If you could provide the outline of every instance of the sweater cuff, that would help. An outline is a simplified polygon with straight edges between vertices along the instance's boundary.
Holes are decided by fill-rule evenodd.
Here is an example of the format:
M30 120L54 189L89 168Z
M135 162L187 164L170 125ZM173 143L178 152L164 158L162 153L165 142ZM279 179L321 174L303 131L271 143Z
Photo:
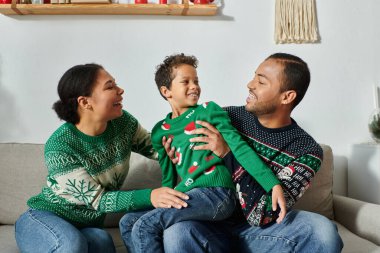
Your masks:
M225 165L229 170L231 174L235 171L236 168L240 166L240 165L236 160L232 152L230 151L222 158Z
M103 196L99 205L99 211L106 213L113 212L127 212L140 210L147 209L151 209L152 207L151 200L150 202L151 189L141 189L143 190L121 191L114 191L106 192Z
M264 189L266 192L270 192L272 188L276 185L281 185L280 181L278 179L275 175L270 176L269 174L266 180L267 181L260 185L264 188Z
M133 209L137 210L148 209L152 208L153 206L150 199L152 189L143 189L141 190L134 190L134 193L132 198L133 206L134 204Z

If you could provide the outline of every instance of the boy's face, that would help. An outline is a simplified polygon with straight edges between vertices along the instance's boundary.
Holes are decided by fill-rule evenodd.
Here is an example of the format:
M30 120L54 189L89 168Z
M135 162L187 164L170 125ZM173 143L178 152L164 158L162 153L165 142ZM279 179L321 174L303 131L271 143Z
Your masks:
M170 104L172 108L173 113L173 117L177 117L186 111L189 107L197 105L201 93L201 89L198 82L198 78L196 69L192 65L183 64L178 66L173 69L173 73L174 79L172 80L170 90L165 87L161 87L161 93L166 97Z

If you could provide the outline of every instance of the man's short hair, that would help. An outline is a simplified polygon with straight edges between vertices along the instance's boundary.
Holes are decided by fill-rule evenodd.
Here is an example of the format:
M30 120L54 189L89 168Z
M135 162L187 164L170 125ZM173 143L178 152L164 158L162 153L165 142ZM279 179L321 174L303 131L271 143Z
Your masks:
M297 95L295 99L293 104L293 108L296 107L303 98L309 86L310 80L310 72L307 63L300 58L296 56L290 54L282 53L274 53L265 60L272 59L277 61L282 64L284 68L283 73L282 79L281 92L290 90L294 90Z

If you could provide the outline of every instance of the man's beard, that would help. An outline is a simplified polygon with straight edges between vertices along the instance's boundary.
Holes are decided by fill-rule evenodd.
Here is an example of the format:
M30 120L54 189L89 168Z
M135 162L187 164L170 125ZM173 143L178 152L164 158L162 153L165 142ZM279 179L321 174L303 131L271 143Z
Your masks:
M275 112L276 110L276 106L274 103L268 102L270 103L261 103L251 106L253 105L246 104L245 108L246 108L247 111L253 114L257 117L262 116L267 114L271 114Z

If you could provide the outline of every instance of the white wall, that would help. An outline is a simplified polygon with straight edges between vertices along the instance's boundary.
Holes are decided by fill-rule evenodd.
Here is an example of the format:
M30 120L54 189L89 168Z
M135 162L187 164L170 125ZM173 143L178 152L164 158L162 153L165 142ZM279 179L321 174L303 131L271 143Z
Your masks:
M61 124L51 108L53 102L57 100L56 87L59 79L65 70L76 64L94 62L102 64L126 91L124 102L125 108L138 118L148 130L168 112L169 108L156 89L153 78L155 67L165 56L175 52L183 52L196 55L200 61L198 72L203 90L202 100L213 100L222 105L243 105L247 93L245 85L250 80L257 65L268 55L275 52L287 52L296 54L309 63L312 75L311 86L301 105L294 111L294 119L319 141L331 145L336 156L336 190L344 194L346 190L338 182L346 179L345 168L351 144L371 140L367 128L367 120L373 108L372 87L374 83L380 84L379 59L380 35L378 13L380 9L380 0L353 0L317 1L317 13L322 41L318 44L278 45L274 43L274 1L262 0L226 1L221 9L221 15L210 17L122 16L0 16L0 142L21 142L44 143L51 133Z

